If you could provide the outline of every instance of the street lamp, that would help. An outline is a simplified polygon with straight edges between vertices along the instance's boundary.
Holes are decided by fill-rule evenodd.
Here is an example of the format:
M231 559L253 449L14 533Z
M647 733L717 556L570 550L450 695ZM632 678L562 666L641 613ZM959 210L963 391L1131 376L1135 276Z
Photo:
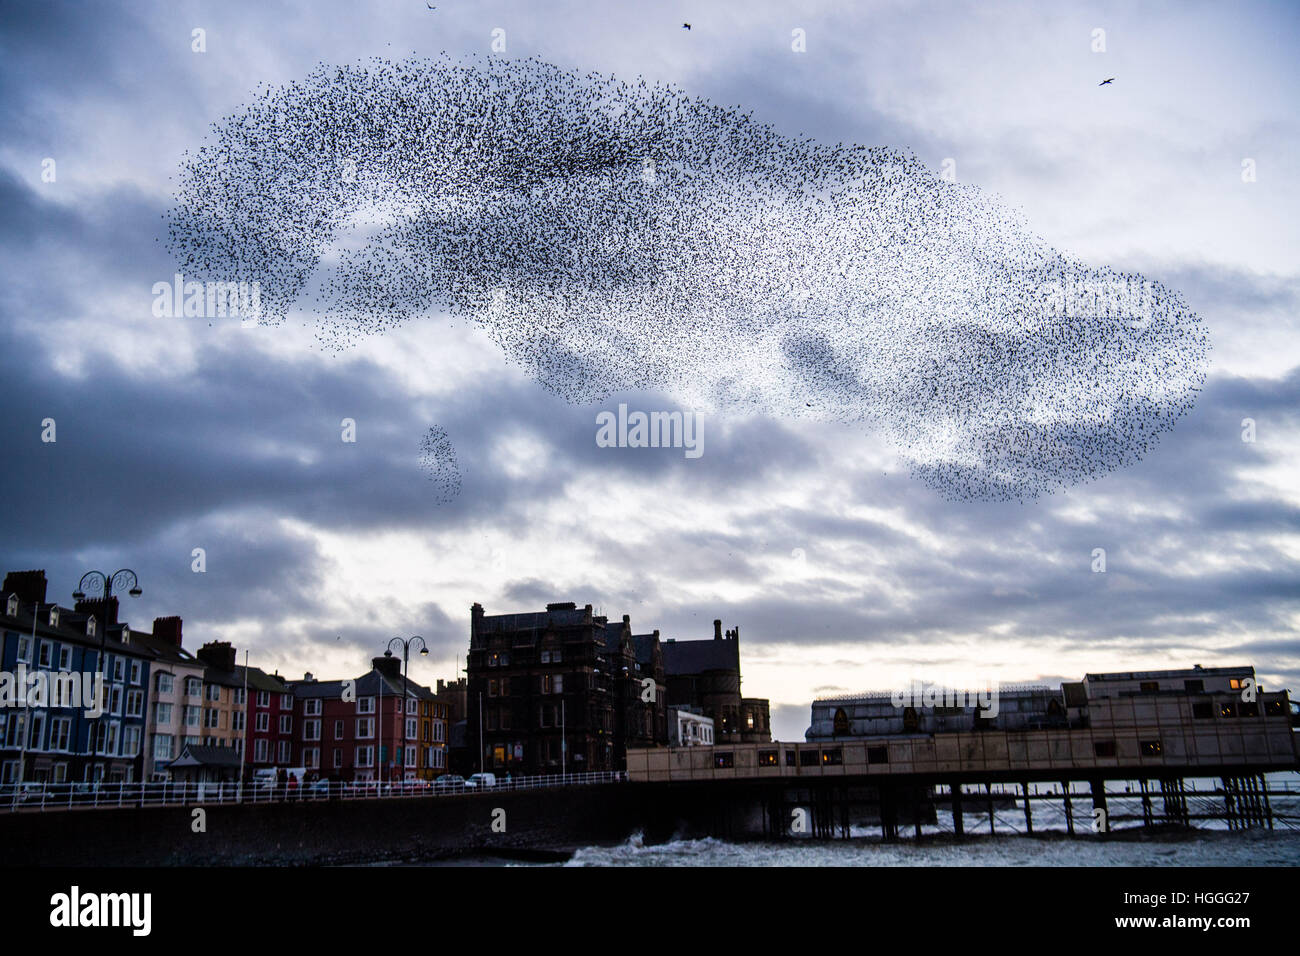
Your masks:
M104 604L105 620L100 630L99 668L101 673L101 686L107 685L106 659L107 617L113 589L124 590L132 597L139 597L142 593L136 573L132 570L123 568L109 575L99 571L90 571L82 576L72 596L78 602L85 600L88 592L101 591ZM103 726L100 722L108 708L111 692L102 705L100 715L96 717L94 731L91 736L92 776L91 782L95 782L93 771L97 756L99 729Z
M409 653L411 645L418 642L421 656L427 657L428 649L424 639L417 635L407 638L394 637L389 643L385 656L391 656L395 645L400 645L402 649L403 661L403 691L401 707L401 718L400 722L403 744L403 762L405 762L406 744L405 739L406 703L409 684ZM381 717L381 740L380 744L382 749L382 714ZM404 767L399 767L403 774L402 780L404 784Z

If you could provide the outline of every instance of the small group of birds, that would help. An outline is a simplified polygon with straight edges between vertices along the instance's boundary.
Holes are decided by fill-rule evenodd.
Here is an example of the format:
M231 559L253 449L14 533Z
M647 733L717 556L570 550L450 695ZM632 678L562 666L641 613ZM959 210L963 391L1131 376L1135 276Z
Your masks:
M301 80L261 91L250 103L214 127L211 140L184 160L168 225L170 246L187 276L259 281L268 323L314 301L322 344L339 349L418 317L447 314L471 320L547 389L576 404L602 401L618 390L654 390L687 407L839 422L880 431L895 442L917 476L947 498L1018 501L1078 484L1139 460L1194 402L1205 374L1208 339L1204 326L1175 292L1135 274L1084 265L1047 246L1012 209L972 186L946 180L908 151L786 137L738 109L717 106L666 85L565 71L539 59L442 58L322 65ZM444 494L460 485L450 441L436 428L424 437L423 467Z

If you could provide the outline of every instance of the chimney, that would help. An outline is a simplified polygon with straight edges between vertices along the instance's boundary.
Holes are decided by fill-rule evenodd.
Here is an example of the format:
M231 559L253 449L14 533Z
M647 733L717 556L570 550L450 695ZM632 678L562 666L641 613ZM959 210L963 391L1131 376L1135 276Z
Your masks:
M566 610L576 610L576 606L574 602L547 603L547 611L552 612ZM587 610L590 611L591 606L587 605Z
M217 669L232 672L235 668L236 651L229 642L208 642L199 649L196 656L205 663Z
M372 665L375 670L388 677L394 679L400 679L401 675L401 660L389 654L372 659Z
M106 603L102 597L85 599L76 602L74 609L79 614L94 615L98 621L108 626L118 624L118 600L116 596L111 596Z
M714 631L714 640L722 640L722 623L720 619L715 619L713 623Z
M155 637L179 648L182 644L182 618L178 616L155 618L153 624L153 633Z
M22 604L44 603L46 599L47 583L44 570L30 570L28 571L11 571L6 574L2 589L6 593L17 593Z
M306 672L304 675L304 682L310 683L315 681L315 679L312 673Z
M630 624L630 615L624 614L622 617L623 622L626 626Z

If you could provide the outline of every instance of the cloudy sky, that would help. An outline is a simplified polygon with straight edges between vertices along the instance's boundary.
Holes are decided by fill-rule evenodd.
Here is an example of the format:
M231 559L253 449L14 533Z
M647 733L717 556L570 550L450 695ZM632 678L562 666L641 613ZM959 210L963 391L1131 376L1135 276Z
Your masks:
M1287 4L979 4L539 4L410 0L400 3L6 4L0 12L0 395L2 568L46 568L53 598L67 603L82 571L134 567L145 591L123 611L134 624L179 613L188 645L230 639L268 671L353 675L395 635L423 634L434 651L411 670L422 682L452 676L467 647L470 603L500 614L569 599L678 639L708 638L714 617L741 629L745 693L771 698L778 736L801 737L814 695L894 687L912 678L960 684L1075 679L1087 671L1254 663L1266 684L1300 690L1300 285L1300 127L1294 50L1300 18ZM704 454L597 447L595 414L606 407L673 408L673 396L621 393L597 405L570 405L532 381L477 326L432 315L338 353L322 347L305 313L276 328L153 316L151 287L175 271L162 240L180 161L259 87L297 80L316 65L411 54L490 54L493 29L505 30L508 58L537 56L564 69L664 81L723 105L741 105L784 135L911 149L935 171L951 158L958 180L999 196L1053 247L1092 266L1139 272L1179 291L1210 329L1211 371L1198 406L1139 464L1068 492L1021 504L948 502L911 477L884 440L843 425L730 414L704 417ZM454 444L463 489L443 502L420 468L420 438L436 424ZM342 419L357 421L357 442L341 441ZM793 29L806 31L807 52L791 51ZM41 441L45 418L55 419L57 441ZM205 30L206 52L192 51L193 29ZM193 549L205 549L206 571L192 571ZM1095 548L1106 549L1106 572L1093 572Z

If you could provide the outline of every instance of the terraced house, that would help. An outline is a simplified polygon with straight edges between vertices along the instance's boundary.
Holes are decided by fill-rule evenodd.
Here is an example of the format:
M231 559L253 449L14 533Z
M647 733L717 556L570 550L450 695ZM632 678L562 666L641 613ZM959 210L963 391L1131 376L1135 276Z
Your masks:
M0 698L0 783L9 784L140 780L147 700L153 655L116 616L116 600L81 602L71 609L46 601L47 583L44 571L8 572L0 593ZM102 693L95 707L95 678L102 677Z

